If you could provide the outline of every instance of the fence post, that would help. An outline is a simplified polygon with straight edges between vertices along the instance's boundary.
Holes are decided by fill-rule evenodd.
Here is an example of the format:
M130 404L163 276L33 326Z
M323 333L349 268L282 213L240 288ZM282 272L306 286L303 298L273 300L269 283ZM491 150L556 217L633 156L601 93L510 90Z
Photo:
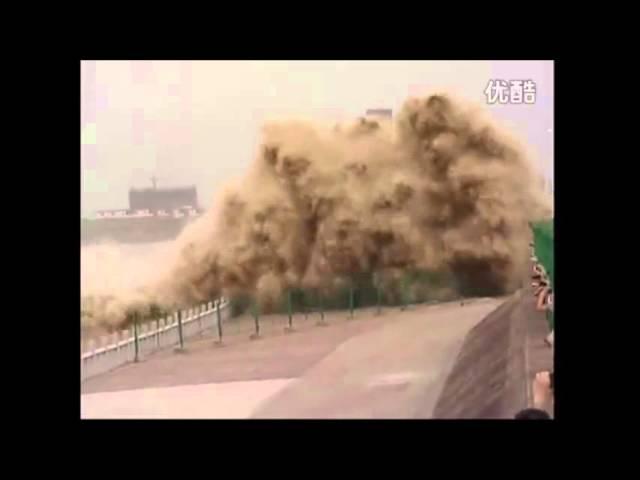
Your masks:
M308 318L310 308L310 304L309 300L307 296L307 292L304 290L302 290L302 294L303 310L305 322Z
M156 318L156 346L159 347L160 345L160 317Z
M184 350L184 343L182 325L182 310L178 309L177 316L178 314L178 325L179 343L179 347L174 350L177 352L183 352Z
M288 327L285 327L285 333L289 333L293 332L292 319L292 293L291 289L288 289L287 296L288 319Z
M255 301L254 300L253 305L251 311L254 318L255 326L255 333L250 336L250 339L255 339L259 338L259 316L258 307Z
M350 311L349 318L353 318L354 302L354 290L353 285L350 285L349 294L349 309Z
M216 309L217 321L218 338L218 343L221 343L222 341L223 334L221 320L222 322L220 308L222 301L219 299L214 301L214 308Z
M408 305L408 287L407 282L405 277L403 277L401 281L401 292L402 302L401 311L403 311L407 309Z
M129 340L129 334L128 330L120 330L119 333L119 342L125 343L125 342ZM128 350L126 346L122 345L121 347L119 343L119 349L125 349L125 355L128 363Z
M324 315L324 307L322 291L318 289L318 305L320 313L320 321L316 324L321 326L325 326L328 324L325 322Z
M138 327L138 316L137 312L133 314L134 318L134 362L138 362L139 360L139 348Z

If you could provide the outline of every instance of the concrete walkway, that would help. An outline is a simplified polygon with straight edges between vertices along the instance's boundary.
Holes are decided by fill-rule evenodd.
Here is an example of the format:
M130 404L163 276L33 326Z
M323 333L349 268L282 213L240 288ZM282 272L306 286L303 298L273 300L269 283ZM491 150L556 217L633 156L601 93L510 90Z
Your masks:
M81 396L81 418L88 419L243 419L249 417L252 411L262 402L293 381L289 379L278 379L259 381L233 382L217 384L186 385L175 387L141 389L89 394Z
M264 317L263 338L250 342L243 326L238 324L238 335L226 337L226 347L214 347L214 337L202 339L187 345L187 354L165 352L146 358L143 362L128 365L82 383L82 418L431 418L436 401L468 331L499 305L505 299L478 299L461 304L457 302L435 305L412 306L409 310L387 309L378 317L373 310L358 310L354 319L347 320L346 312L333 312L327 316L328 327L315 326L316 318L296 319L296 333L283 334L284 316Z
M398 321L353 338L344 343L295 382L274 396L255 412L254 418L430 418L446 377L454 362L467 332L500 304L498 300L484 300L462 307L458 303L406 311Z

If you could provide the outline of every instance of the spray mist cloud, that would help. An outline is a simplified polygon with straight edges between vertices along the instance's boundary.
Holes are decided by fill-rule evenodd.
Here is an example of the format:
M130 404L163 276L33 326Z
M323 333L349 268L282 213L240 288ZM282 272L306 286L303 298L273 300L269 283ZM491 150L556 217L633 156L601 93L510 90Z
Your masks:
M175 242L172 256L163 258L168 268L143 287L125 294L95 297L88 303L89 322L116 325L123 322L126 310L143 309L151 303L171 307L209 300L221 295L253 294L266 309L290 286L328 288L358 272L365 271L391 277L410 268L452 272L461 285L474 285L489 293L506 293L516 288L526 266L529 235L528 222L550 214L550 201L544 196L539 177L522 146L490 118L485 110L444 93L408 99L393 121L362 118L350 124L324 125L302 120L273 121L264 126L262 144L244 178L222 191L211 210L185 229Z

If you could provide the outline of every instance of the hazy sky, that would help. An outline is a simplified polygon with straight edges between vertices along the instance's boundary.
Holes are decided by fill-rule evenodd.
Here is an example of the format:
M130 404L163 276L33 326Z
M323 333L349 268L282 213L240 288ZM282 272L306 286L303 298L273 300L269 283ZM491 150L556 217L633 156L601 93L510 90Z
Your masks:
M311 116L330 119L351 118L361 115L369 108L392 108L396 113L405 99L427 89L444 87L477 102L486 103L485 89L490 79L533 80L536 84L536 104L489 106L501 120L509 124L532 146L547 177L553 179L553 63L549 61L255 61L84 61L81 66L82 190L81 199L83 216L100 209L127 208L129 187L151 186L151 175L157 175L159 187L196 184L201 205L209 206L215 192L229 179L241 174L254 157L263 121L273 115Z

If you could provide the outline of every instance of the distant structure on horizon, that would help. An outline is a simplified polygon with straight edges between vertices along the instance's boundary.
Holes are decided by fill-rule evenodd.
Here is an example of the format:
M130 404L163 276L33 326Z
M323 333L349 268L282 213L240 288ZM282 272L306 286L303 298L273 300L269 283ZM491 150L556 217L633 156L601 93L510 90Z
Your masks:
M196 216L202 212L198 202L197 191L195 186L167 188L158 188L156 184L156 178L152 177L152 188L129 188L129 209L99 210L96 218L117 218L148 217L173 217Z
M392 118L392 109L379 108L375 108L373 109L368 109L366 112L366 116L379 117L388 118Z
M169 188L157 188L155 178L152 178L152 188L130 188L129 193L129 208L97 211L95 217L83 219L81 223L81 245L97 244L107 241L119 243L150 243L168 241L177 238L184 227L198 218L203 212L198 203L197 192L195 186Z
M154 186L153 188L133 189L129 189L129 208L132 210L147 210L155 212L162 210L170 211L175 209L187 207L198 208L198 203L196 187L194 186L174 188L163 188L159 189Z

